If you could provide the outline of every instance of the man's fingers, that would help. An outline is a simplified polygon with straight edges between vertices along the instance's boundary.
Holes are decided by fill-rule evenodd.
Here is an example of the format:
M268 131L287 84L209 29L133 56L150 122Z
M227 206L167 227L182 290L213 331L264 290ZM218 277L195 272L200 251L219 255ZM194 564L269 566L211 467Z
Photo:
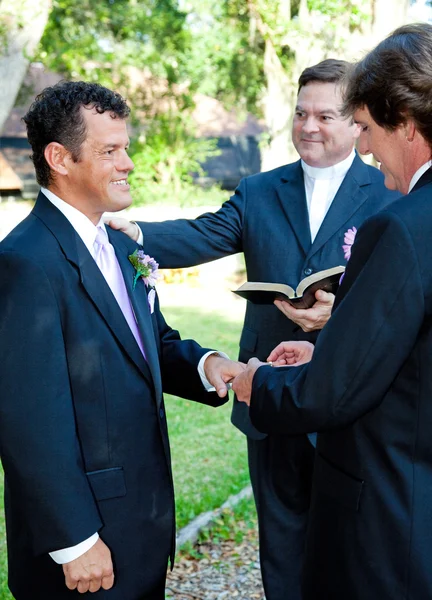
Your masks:
M92 579L90 582L89 586L88 591L92 593L97 592L101 587L102 579Z
M77 576L72 576L68 574L67 573L65 579L66 587L71 590L75 590L76 589L79 582L79 577Z
M285 354L285 347L283 341L282 343L275 347L267 358L268 363L269 362L275 362Z
M103 589L108 589L113 586L114 576L110 550L103 541L99 538L93 546L82 555L72 561L63 565L63 569L65 576L65 583L67 588L71 590L76 590L81 594L98 591L102 585L107 586Z
M324 290L318 290L315 294L315 299L320 302L331 304L333 304L335 297L335 295L329 292L325 292Z
M89 591L90 583L91 582L80 580L78 583L77 588L76 588L78 592L82 594L87 592ZM100 585L99 587L96 589L99 589Z
M105 217L104 222L112 228L121 231L127 235L132 239L136 241L138 239L140 231L138 226L135 222L130 222L126 219L119 217Z
M111 575L104 577L103 576L101 587L105 590L111 589L113 587L114 583L114 575L112 572Z

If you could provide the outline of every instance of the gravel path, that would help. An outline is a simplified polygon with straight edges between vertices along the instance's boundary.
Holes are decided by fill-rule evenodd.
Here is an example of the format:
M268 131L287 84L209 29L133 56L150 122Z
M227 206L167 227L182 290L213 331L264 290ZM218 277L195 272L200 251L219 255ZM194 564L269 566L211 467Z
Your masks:
M236 544L233 540L216 543L213 542L195 545L197 553L203 554L201 558L194 558L190 556L184 556L177 560L173 572L168 575L166 594L166 599L185 600L227 600L232 597L238 600L265 600L260 575L256 534L243 540L242 544Z

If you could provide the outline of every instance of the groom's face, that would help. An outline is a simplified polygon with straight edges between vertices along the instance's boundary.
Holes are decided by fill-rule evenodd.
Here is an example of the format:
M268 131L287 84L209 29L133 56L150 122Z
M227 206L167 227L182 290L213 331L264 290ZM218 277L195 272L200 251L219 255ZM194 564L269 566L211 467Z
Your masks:
M86 137L80 149L79 158L75 163L70 157L68 167L68 181L69 193L73 199L74 205L96 223L105 211L116 212L129 206L132 201L128 180L128 175L133 169L134 165L127 152L129 141L126 124L126 120L116 117L107 112L100 114L90 108L81 108L86 126Z

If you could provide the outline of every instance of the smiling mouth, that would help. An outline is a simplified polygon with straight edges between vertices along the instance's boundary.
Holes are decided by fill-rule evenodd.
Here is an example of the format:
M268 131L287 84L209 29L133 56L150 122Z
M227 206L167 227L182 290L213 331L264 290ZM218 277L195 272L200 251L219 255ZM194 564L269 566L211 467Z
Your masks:
M301 140L302 142L311 143L322 143L322 141L320 140L303 139L302 139Z
M127 181L127 179L120 179L122 180L111 181L110 183L116 186L121 187L130 187Z

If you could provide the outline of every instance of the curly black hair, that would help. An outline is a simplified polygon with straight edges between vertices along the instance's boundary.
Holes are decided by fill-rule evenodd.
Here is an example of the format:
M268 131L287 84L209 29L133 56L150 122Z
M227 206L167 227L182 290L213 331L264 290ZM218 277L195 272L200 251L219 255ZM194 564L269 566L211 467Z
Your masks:
M100 114L108 111L115 118L126 119L130 113L130 109L120 94L95 83L63 81L53 86L46 88L38 95L27 113L23 118L27 128L28 139L32 149L32 158L35 168L37 181L43 187L47 187L53 181L53 175L44 155L45 148L52 142L56 142L64 146L71 154L74 161L78 161L80 157L80 150L86 136L86 126L81 107L88 107L93 108Z

